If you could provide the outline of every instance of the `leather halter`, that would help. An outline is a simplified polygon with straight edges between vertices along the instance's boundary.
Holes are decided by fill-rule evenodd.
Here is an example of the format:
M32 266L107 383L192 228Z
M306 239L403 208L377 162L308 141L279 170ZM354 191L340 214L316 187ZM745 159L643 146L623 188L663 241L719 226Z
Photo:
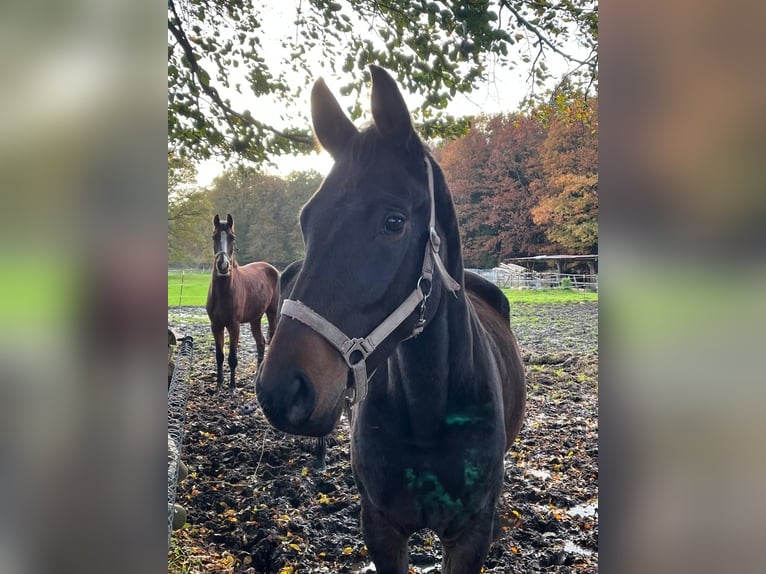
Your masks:
M436 230L433 173L431 162L424 156L428 178L428 189L430 202L429 238L426 244L421 274L414 289L404 301L365 338L350 338L333 324L300 301L287 299L283 303L281 313L308 326L324 338L337 349L353 373L354 380L349 399L351 407L366 397L368 386L366 359L382 342L420 306L420 316L409 338L416 337L423 331L426 321L426 302L431 293L434 265L446 288L454 293L460 289L460 284L449 275L439 255L441 240Z

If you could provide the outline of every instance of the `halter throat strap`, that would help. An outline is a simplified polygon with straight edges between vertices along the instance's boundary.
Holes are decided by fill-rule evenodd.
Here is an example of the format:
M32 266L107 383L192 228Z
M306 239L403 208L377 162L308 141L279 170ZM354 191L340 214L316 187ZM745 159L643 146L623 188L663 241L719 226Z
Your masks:
M441 240L435 227L436 223L433 172L431 163L427 156L424 159L426 165L430 203L429 238L426 244L421 273L416 285L410 295L367 336L362 338L350 338L333 324L300 301L287 299L283 301L281 313L298 321L309 327L324 338L337 349L353 373L354 381L349 400L351 407L367 396L368 381L366 360L373 351L420 306L420 314L417 324L408 338L416 337L423 331L426 321L426 301L431 294L434 266L447 289L454 293L460 289L460 284L449 275L439 255Z

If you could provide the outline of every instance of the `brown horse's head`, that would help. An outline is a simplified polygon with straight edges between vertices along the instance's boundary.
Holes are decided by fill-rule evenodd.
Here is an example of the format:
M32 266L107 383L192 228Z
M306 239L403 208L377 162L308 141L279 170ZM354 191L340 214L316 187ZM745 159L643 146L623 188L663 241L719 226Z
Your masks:
M232 216L228 213L226 222L221 222L218 214L216 214L213 221L214 225L214 232L212 237L214 248L214 274L226 276L230 274L233 262L235 242L234 225Z
M301 212L300 222L306 248L303 266L291 284L291 292L282 296L306 306L351 339L367 337L417 288L429 235L431 207L426 162L427 151L414 130L407 107L393 79L384 70L371 65L373 125L359 133L321 79L314 84L311 97L312 120L317 139L335 160L333 168ZM279 429L296 434L320 436L330 432L340 417L352 379L347 361L327 339L299 320L283 314L256 383L257 396L270 422ZM419 319L420 308L414 309L371 353L365 362L368 375L381 366L399 342L411 335ZM448 203L449 225L455 226L454 212L438 167L432 162L437 186L436 211ZM438 275L434 275L429 314L438 304ZM442 245L442 255L447 251L459 257L459 248Z

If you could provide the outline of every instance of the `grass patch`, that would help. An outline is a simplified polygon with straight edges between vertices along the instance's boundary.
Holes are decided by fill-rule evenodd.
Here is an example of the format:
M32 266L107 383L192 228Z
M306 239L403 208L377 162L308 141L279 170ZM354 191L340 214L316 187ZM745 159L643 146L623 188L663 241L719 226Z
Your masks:
M168 306L171 307L201 307L205 305L209 286L211 279L211 273L186 273L184 274L168 273Z
M502 290L511 304L518 303L547 304L551 304L568 303L590 301L598 301L598 293L585 291L578 291L567 289L562 289L552 288L550 289L524 290L516 290L504 289Z
M168 307L200 307L205 305L211 277L210 273L189 273L181 274L168 272ZM518 303L545 304L553 304L592 301L598 301L598 293L560 289L518 290L502 289L511 304Z

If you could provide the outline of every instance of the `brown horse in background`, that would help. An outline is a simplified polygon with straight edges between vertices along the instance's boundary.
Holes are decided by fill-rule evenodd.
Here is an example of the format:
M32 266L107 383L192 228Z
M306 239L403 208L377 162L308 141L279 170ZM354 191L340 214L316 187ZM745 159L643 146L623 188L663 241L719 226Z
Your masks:
M229 332L229 354L228 361L231 373L230 392L234 394L236 384L235 373L238 362L237 355L241 323L249 323L256 342L258 365L264 360L265 342L261 327L261 319L265 312L269 325L269 340L273 337L279 303L279 271L266 262L255 262L239 267L234 256L235 238L233 218L229 214L226 222L221 222L217 213L214 218L214 260L211 283L209 288L206 306L215 342L217 373L217 391L223 389L224 329Z

